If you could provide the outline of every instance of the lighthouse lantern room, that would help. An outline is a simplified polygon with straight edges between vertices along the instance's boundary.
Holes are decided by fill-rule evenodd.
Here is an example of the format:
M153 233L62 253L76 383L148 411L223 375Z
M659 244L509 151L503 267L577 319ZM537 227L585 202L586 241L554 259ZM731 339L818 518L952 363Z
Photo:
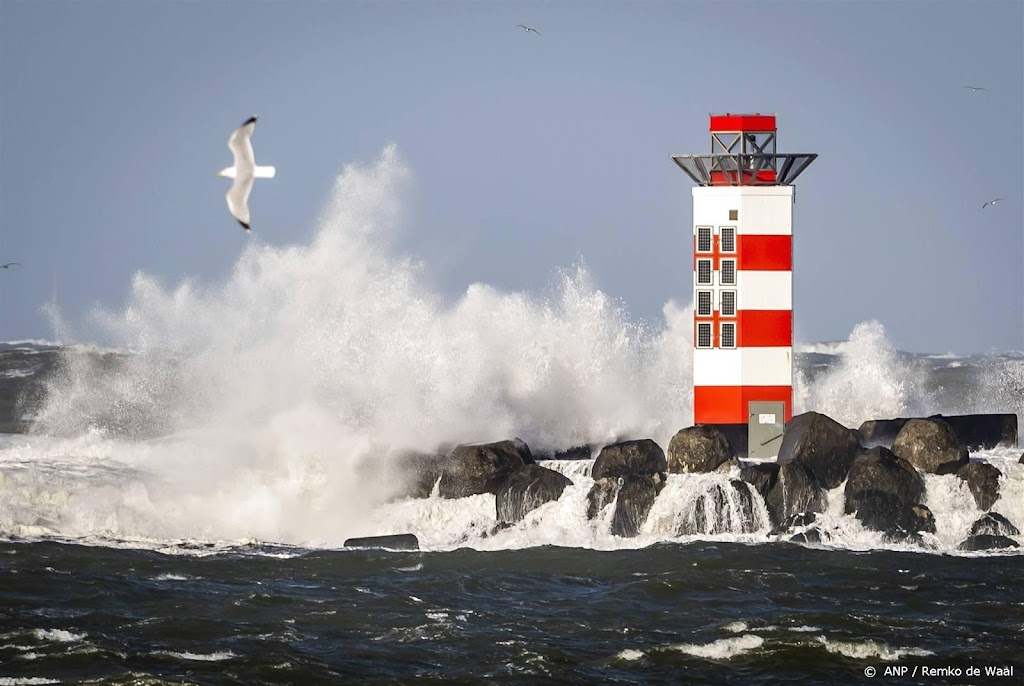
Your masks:
M795 201L794 181L818 155L777 152L776 116L760 114L710 115L711 154L679 155L672 158L697 185L693 188L694 424L718 425L733 437L746 433L747 456L777 456L784 423L792 417L792 208Z

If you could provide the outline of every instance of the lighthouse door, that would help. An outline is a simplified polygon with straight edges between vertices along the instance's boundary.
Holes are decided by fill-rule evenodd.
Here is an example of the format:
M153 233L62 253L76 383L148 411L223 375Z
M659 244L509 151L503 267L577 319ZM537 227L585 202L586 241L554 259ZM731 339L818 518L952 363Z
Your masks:
M785 418L785 403L778 401L749 401L748 406L748 458L770 458L778 456L784 432Z

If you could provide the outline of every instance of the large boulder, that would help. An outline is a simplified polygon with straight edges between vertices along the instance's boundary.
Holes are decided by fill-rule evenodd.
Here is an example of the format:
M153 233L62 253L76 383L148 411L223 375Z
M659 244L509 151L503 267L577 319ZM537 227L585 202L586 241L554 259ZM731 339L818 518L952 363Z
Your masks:
M1019 529L1010 522L1007 518L1000 514L995 512L987 512L973 524L970 533L971 536L985 535L1002 536L1016 536L1020 535Z
M944 421L937 419L911 419L903 426L893 443L892 452L897 456L906 460L918 470L928 473L938 473L954 471L968 463L968 450L960 441L950 426Z
M857 434L825 415L815 412L808 412L794 417L786 424L785 433L779 450L778 463L794 461L801 463L812 473L823 488L831 489L841 485L859 448Z
M1001 476L999 469L988 463L976 462L969 462L956 472L957 477L966 482L979 509L986 511L990 509L999 498L999 480Z
M897 457L893 452L883 447L876 447L856 455L851 466L845 488L845 512L853 515L868 528L896 537L913 536L922 531L934 532L934 519L925 506L919 504L926 490L923 479L910 463Z
M444 498L458 498L485 493L496 494L511 473L534 461L525 443L507 440L488 444L461 445L455 448L445 462L444 470L438 486L438 494Z
M779 465L777 477L764 500L773 524L777 525L794 515L805 512L821 512L823 504L823 493L813 474L798 462L791 461Z
M513 523L521 521L529 512L548 502L559 500L566 486L572 483L570 479L559 473L535 464L528 464L510 474L496 493L496 514L498 523Z
M1020 546L1015 541L1005 536L997 535L979 534L981 535L972 535L959 545L959 549L966 551L978 551L1000 549L1015 548Z
M670 441L668 451L668 471L672 473L701 473L712 472L735 457L733 447L723 433L715 427L698 425L678 431Z
M667 462L664 452L658 444L649 439L642 439L619 442L605 446L599 453L592 470L592 477L596 480L608 477L622 477L632 475L647 475L663 473L667 470Z

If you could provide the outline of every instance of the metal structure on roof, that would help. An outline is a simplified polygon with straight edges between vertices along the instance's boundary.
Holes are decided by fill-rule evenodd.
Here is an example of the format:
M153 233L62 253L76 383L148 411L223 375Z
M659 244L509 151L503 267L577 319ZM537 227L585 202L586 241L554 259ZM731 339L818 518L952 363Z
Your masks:
M753 115L710 114L711 153L702 155L672 155L673 160L698 186L764 186L791 185L818 155L813 153L778 153L776 149L776 132L775 115Z

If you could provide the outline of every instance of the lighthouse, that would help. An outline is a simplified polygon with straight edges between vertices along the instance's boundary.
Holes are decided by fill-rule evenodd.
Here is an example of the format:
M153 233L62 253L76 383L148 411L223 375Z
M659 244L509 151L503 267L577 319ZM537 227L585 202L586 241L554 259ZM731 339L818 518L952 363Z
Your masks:
M710 119L711 154L672 156L672 160L693 180L693 344L694 424L717 425L733 440L734 447L752 457L777 455L784 423L792 417L792 254L794 181L818 155L812 153L777 153L776 115L750 114L711 114Z

